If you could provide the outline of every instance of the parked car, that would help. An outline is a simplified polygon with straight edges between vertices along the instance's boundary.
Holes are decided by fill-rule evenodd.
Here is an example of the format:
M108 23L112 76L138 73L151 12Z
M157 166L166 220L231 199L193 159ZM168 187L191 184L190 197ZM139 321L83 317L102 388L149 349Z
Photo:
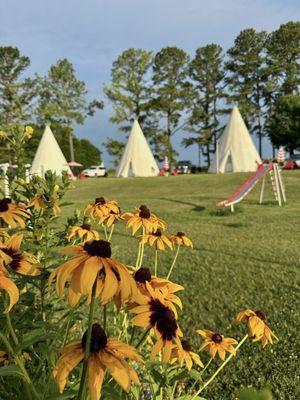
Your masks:
M190 174L192 170L192 166L193 168L191 161L185 160L183 161L179 161L177 165L177 170L178 174Z
M107 176L107 172L105 167L103 163L100 165L92 166L88 168L83 170L82 173L85 177L105 177Z
M295 154L297 155L291 155L289 159L287 159L284 163L284 168L287 169L295 169L300 168L300 154Z

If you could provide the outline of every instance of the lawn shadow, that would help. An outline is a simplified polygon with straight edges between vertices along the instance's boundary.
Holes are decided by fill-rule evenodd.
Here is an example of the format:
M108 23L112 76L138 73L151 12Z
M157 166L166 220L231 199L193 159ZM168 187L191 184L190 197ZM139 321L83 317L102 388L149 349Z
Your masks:
M177 203L185 205L191 206L193 207L192 211L201 212L205 210L206 208L200 205L195 204L193 203L180 200L178 200L167 198L159 198L159 200L167 201L175 203Z

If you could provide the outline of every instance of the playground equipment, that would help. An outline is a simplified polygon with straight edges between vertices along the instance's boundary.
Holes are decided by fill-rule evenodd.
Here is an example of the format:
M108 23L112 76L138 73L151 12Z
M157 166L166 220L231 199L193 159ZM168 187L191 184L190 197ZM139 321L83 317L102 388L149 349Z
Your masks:
M276 201L278 201L279 206L286 202L286 195L280 168L275 162L270 164L260 164L258 168L252 176L250 176L243 185L226 200L217 203L216 205L219 207L230 207L232 212L234 211L234 205L238 203L244 199L252 189L256 186L259 181L262 181L259 204L263 204L263 199L265 184L265 180L268 173L271 180L272 186Z

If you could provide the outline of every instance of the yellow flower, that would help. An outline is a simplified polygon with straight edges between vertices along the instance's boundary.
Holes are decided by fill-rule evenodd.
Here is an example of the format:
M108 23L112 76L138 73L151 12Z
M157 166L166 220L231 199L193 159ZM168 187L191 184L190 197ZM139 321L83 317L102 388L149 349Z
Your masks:
M84 224L80 226L73 226L69 231L66 236L69 241L70 241L72 237L77 236L78 236L79 239L83 239L83 243L84 242L92 240L97 240L101 239L99 233L95 230L91 230L91 225L87 224Z
M33 207L34 211L40 211L41 215L49 208L52 209L53 215L57 216L61 211L59 207L56 203L54 199L48 197L48 196L44 194L42 195L38 195L33 198L29 200L28 207L28 208Z
M108 227L111 227L115 222L120 221L120 222L125 220L124 214L123 216L121 213L121 211L119 207L118 208L118 212L113 211L111 210L108 215L104 215L98 220L99 225L104 224Z
M193 248L193 245L191 240L182 232L178 232L176 235L172 235L170 238L170 240L173 244L182 245L184 246Z
M211 357L214 358L217 352L221 360L225 360L226 351L236 356L236 351L234 347L238 342L234 339L230 338L226 338L222 335L208 330L197 330L196 332L205 338L204 342L200 349L201 352L208 346Z
M0 243L0 266L3 268L9 266L13 271L23 275L35 276L40 274L40 270L36 267L39 266L39 262L36 257L29 253L20 251L21 244L23 239L23 234L18 233L13 235L3 243L4 242Z
M97 219L98 218L100 219L107 216L112 212L116 213L117 215L119 212L119 208L117 202L114 200L107 201L102 197L97 197L95 200L94 204L89 204L85 207L84 212L84 214L89 213L93 220Z
M166 230L166 223L154 214L150 212L149 208L145 205L141 205L138 209L136 214L129 213L125 213L125 217L127 220L127 227L132 229L132 235L134 235L141 227L145 227L145 232L148 233L159 229Z
M238 314L234 322L237 323L247 322L249 332L249 336L252 337L254 342L261 340L263 349L268 343L273 344L272 337L278 340L278 339L275 335L265 323L265 314L262 310L254 311L247 309Z
M3 270L3 268L0 268L0 291L4 289L7 293L9 297L9 303L4 313L8 313L14 305L18 302L19 298L19 292L17 286L7 277L8 273Z
M5 223L13 228L16 228L18 224L19 225L23 228L25 228L25 224L24 219L29 218L29 213L22 206L14 204L10 198L5 198L1 200L0 201L0 217Z
M139 363L143 362L137 352L133 347L112 338L107 338L106 333L99 324L93 324L92 331L90 350L88 361L88 378L89 396L90 400L98 400L100 396L103 381L106 370L111 374L114 379L125 391L129 392L132 382L140 386L139 379L134 369L128 363L126 359L134 360ZM58 384L60 393L64 391L68 376L73 369L84 359L84 355L87 339L87 331L82 338L81 342L75 342L67 345L61 349L61 355L54 370L53 375Z
M31 126L26 126L25 129L24 134L25 132L25 138L26 136L29 140L31 138L34 130L33 129Z
M165 249L165 245L169 247L170 249L174 249L172 243L168 237L162 233L161 229L157 229L157 230L151 233L148 233L144 235L145 236L141 235L137 238L139 239L141 243L148 244L152 247L155 243L156 250L163 250Z
M170 360L173 343L174 340L181 352L182 348L180 337L182 337L182 333L176 319L176 314L174 311L175 308L172 303L167 303L162 301L160 296L157 295L156 291L152 291L152 297L146 301L141 303L137 306L130 309L129 311L137 315L132 320L133 325L144 328L152 328L157 338L156 342L152 349L150 357L153 359L164 348L162 361L167 362Z
M200 359L199 355L191 351L191 346L189 341L187 340L181 340L182 351L175 343L172 348L171 359L171 363L178 362L182 365L182 363L185 363L188 370L192 370L191 369L194 363L202 368L204 367L204 366Z
M94 240L80 245L70 246L63 250L64 253L74 255L71 259L61 265L50 273L49 285L56 276L56 289L58 296L62 296L67 280L71 280L68 292L69 302L72 307L76 305L82 295L88 295L89 302L94 283L97 281L96 298L100 296L102 304L108 303L114 296L119 295L122 302L130 299L136 295L136 285L134 280L124 265L111 258L111 248L109 242L102 240Z
M179 285L168 280L160 278L153 276L148 268L142 267L135 271L133 276L136 282L137 286L137 292L132 304L127 305L129 309L139 304L142 304L148 301L151 297L155 297L160 299L164 303L172 308L173 303L177 305L182 310L182 303L179 297L174 294L176 292L184 289L183 286ZM177 312L174 306L173 310L177 318Z

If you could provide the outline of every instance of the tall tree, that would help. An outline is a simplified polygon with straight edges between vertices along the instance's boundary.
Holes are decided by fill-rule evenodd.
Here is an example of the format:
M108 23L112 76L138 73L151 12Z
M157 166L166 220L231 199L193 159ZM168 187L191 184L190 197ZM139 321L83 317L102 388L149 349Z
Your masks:
M113 105L114 114L111 116L110 121L120 125L121 130L128 132L132 125L134 119L138 120L147 137L152 131L153 117L150 104L151 96L151 88L149 79L150 71L153 59L153 53L140 49L130 48L122 53L113 63L111 73L111 83L104 86L104 92Z
M71 161L75 159L74 152L72 123L82 124L87 116L93 115L96 109L102 109L103 105L102 101L94 100L89 103L87 100L87 91L85 83L77 78L75 72L73 65L66 59L62 59L50 67L47 76L40 80L40 97L38 111L39 121L48 122L57 122L69 128L68 133L70 156Z
M125 143L109 138L107 138L107 141L101 144L106 148L107 153L112 157L113 157L113 164L116 168L119 164L125 147Z
M299 93L300 77L300 22L289 22L280 26L279 29L271 33L268 38L266 48L267 46L267 69L268 77L274 81L277 94L290 95Z
M186 129L196 134L196 135L183 140L183 144L187 147L196 143L198 147L199 161L201 152L204 148L208 166L210 165L211 142L214 144L213 151L215 151L216 143L219 131L219 116L225 111L220 107L220 102L224 97L224 75L222 49L218 44L210 44L203 47L198 48L194 58L190 63L189 71L191 79L193 83L193 100L188 124Z
M30 59L26 56L21 55L18 49L13 47L0 47L0 128L5 134L5 145L7 150L9 162L17 162L20 174L24 171L23 158L23 148L20 144L20 138L22 138L24 133L24 126L29 118L34 106L34 101L37 95L37 91L36 80L23 76L30 65ZM11 146L12 142L17 142L19 146Z
M292 155L295 150L300 150L300 95L287 95L278 97L274 105L274 109L269 122L269 136L271 141L274 146L278 147L282 144Z
M159 116L165 118L166 122L165 128L162 128L162 132L167 138L167 143L169 150L169 157L172 158L173 152L171 140L172 136L187 122L181 124L181 120L185 113L187 107L191 102L191 84L188 80L188 72L189 56L183 50L176 47L165 47L155 55L153 67L153 79L155 92L155 96L153 102L153 106L157 111Z
M264 133L263 121L264 89L265 67L265 49L267 36L266 32L256 32L253 28L242 30L234 42L234 46L227 51L228 60L225 64L228 74L226 78L226 82L229 90L229 98L238 103L239 108L251 133L256 133L259 140L259 152L262 156L262 140Z

